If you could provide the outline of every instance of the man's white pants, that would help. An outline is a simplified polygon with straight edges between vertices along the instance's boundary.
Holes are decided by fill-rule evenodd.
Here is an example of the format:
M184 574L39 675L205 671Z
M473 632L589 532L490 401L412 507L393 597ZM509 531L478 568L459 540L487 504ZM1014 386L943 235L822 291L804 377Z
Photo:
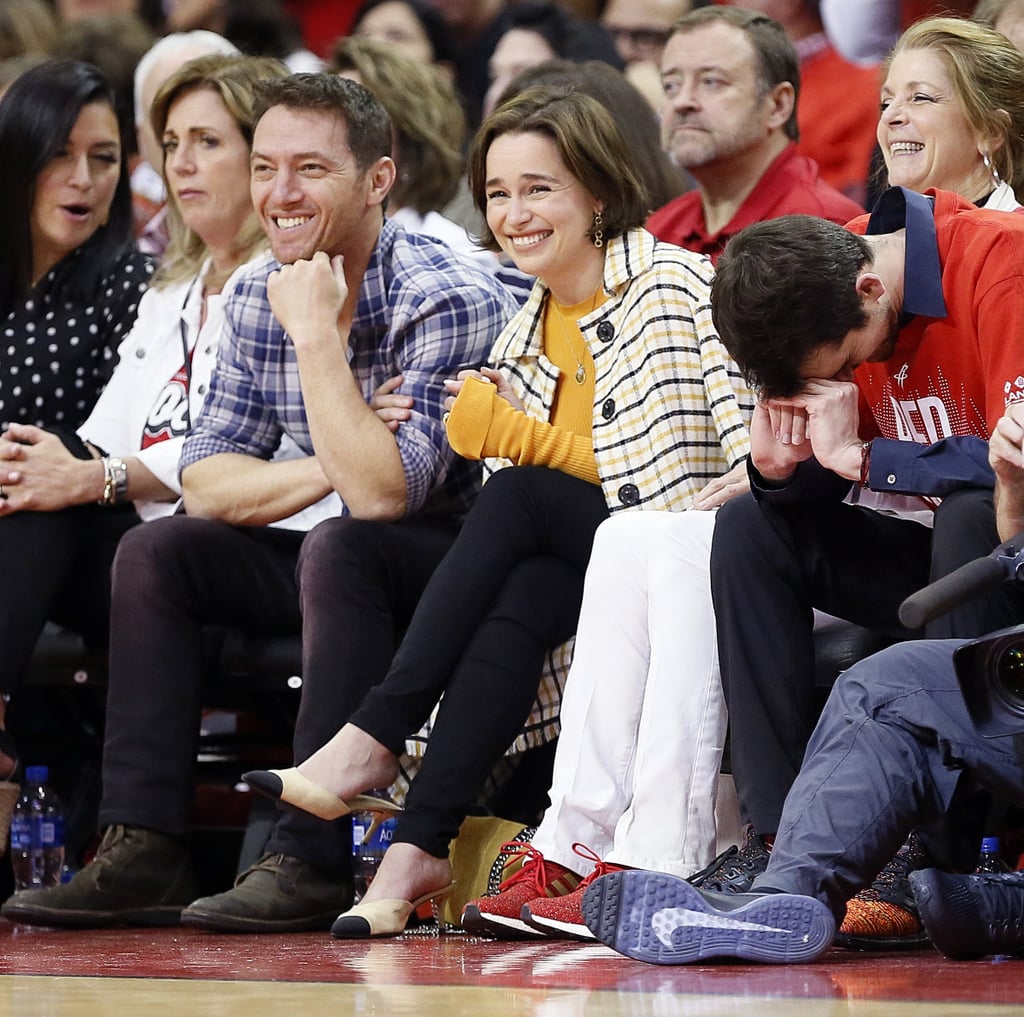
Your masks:
M546 858L585 874L593 865L573 853L573 842L585 844L604 860L626 866L659 870L687 877L710 862L716 850L715 803L727 718L721 685L709 573L710 550L716 512L641 512L616 514L598 528L587 573L573 662L566 684L551 792L551 804L532 842Z

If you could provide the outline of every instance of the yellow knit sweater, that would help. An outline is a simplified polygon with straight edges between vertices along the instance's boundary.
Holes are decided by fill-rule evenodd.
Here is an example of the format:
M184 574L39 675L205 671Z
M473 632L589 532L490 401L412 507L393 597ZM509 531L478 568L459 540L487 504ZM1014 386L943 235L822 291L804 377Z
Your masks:
M544 353L560 372L556 396L549 421L537 420L514 408L498 395L494 385L474 379L467 380L456 400L447 423L448 439L454 450L467 459L506 458L519 465L541 465L556 469L595 484L599 483L592 438L592 425L594 394L594 361L576 322L598 307L605 297L602 289L579 304L564 307L549 296L544 318ZM581 383L577 379L578 371L584 375Z

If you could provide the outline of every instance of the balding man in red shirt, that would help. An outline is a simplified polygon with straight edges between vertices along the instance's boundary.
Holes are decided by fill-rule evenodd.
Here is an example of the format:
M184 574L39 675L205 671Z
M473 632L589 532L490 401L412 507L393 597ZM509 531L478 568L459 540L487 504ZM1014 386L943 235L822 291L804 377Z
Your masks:
M696 9L678 20L663 53L661 64L666 103L663 114L663 143L674 160L691 174L698 186L651 214L646 227L660 239L709 255L715 262L731 236L749 224L791 213L815 215L843 224L863 212L863 208L820 179L817 164L797 151L796 107L799 88L799 61L795 50L781 25L765 15L734 7L718 6Z

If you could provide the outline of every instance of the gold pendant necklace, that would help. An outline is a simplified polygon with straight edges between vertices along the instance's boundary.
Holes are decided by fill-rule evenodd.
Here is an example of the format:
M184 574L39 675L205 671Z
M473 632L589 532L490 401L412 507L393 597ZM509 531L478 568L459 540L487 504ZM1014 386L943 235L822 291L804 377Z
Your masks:
M567 347L578 365L574 377L577 384L583 385L587 378L586 369L583 359L577 352L573 341L565 324L563 315L560 308L557 316L560 328ZM590 306L585 315L592 314L597 304L599 290L595 292L591 300ZM584 340L584 351L585 349L585 338ZM580 331L577 326L576 331Z

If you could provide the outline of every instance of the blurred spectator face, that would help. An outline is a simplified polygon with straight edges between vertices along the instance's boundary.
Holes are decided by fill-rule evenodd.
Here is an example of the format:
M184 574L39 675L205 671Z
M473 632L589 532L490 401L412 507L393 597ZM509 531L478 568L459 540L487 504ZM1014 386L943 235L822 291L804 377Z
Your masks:
M555 58L557 54L542 35L529 29L512 28L501 37L490 59L489 68L491 83L485 96L483 109L485 117L492 111L497 100L517 75L524 70Z
M733 159L761 145L770 132L775 106L774 93L760 94L755 53L752 44L741 29L723 22L717 22L672 35L665 47L661 64L662 82L666 99L662 115L662 145L677 164L684 169L697 169Z
M118 14L132 14L137 13L137 0L57 0L56 6L61 18L66 24L87 18L101 15Z
M748 3L737 0L726 0L727 5L747 8L764 14L785 25L787 20L791 20L794 9L797 11L804 6L804 0L756 0L752 0Z
M990 171L983 165L977 134L967 118L942 58L936 51L920 49L901 52L893 59L881 91L881 112L877 129L877 136L888 172L890 185L906 187L918 191L931 187L953 191L973 200L988 193L992 188Z
M995 25L996 30L1007 36L1017 49L1024 53L1024 4L1009 8L997 18Z
M135 126L141 155L155 170L159 171L163 160L160 141L154 135L148 112L159 88L176 69L187 61L179 54L172 54L156 62L142 83L141 96L142 105L148 114Z
M676 20L692 8L691 0L608 0L600 18L601 23L614 38L618 52L627 64L645 61L658 64L672 27Z
M196 29L205 29L222 33L225 19L224 0L166 0L164 4L168 31L186 31Z
M411 8L400 0L394 0L373 8L361 19L353 34L359 37L364 37L388 46L403 55L422 63L433 63L435 56L432 45L418 18Z
M485 23L492 17L496 16L505 5L504 0L427 0L436 8L441 11L450 26L457 32L471 30L480 23Z

